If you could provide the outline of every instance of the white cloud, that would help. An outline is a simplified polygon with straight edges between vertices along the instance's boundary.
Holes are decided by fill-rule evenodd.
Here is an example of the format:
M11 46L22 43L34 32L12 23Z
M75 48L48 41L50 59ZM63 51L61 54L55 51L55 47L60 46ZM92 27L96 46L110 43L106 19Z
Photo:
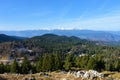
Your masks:
M87 20L82 22L80 25L82 25L87 28L89 29L93 29L97 30L101 29L102 30L115 30L120 29L119 26L120 28L120 16L105 16L107 17L103 17L94 19ZM78 24L79 24L79 23L78 22Z
M80 18L75 19L72 21L65 23L60 24L57 26L62 26L61 29L76 29L74 28L79 29L83 29L98 30L119 30L120 32L120 16L116 16L112 15L114 16L103 16L89 19L83 20Z

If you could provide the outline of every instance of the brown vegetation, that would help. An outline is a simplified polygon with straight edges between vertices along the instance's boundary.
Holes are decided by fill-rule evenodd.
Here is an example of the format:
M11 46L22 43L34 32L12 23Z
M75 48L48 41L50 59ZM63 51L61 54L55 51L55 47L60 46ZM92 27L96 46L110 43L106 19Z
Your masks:
M37 80L65 80L63 79L70 80L83 80L80 78L74 78L74 76L70 75L69 76L66 74L64 74L56 72L50 72L52 73L48 73L48 76L40 75L40 73L32 74L23 75L19 74L0 74L0 80L22 80L26 78L26 79L30 79L32 77L36 78L34 79ZM104 78L101 80L112 80L110 79L120 80L120 73L116 72L102 72L105 74L109 74Z

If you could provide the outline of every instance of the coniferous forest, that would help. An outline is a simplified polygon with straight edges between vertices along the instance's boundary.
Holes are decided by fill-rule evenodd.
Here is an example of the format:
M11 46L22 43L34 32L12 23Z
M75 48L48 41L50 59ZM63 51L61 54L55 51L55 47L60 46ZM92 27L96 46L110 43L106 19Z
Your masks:
M2 57L11 61L9 64L4 64L6 63L1 62L0 67L0 73L6 73L4 72L13 73L19 73L23 74L34 73L42 72L55 71L66 70L64 71L75 70L87 70L91 69L99 71L120 71L120 47L118 46L107 45L103 44L100 42L96 41L92 41L80 39L76 37L72 36L70 37L54 35L55 34L45 34L47 35L33 37L28 39L18 41L4 42L0 43L0 56L2 61ZM19 62L22 61L21 63Z

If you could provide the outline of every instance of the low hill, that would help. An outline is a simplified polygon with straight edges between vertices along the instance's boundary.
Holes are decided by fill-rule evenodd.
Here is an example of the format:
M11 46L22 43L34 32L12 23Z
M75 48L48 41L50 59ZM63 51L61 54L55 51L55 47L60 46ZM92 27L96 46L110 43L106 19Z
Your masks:
M9 36L4 34L0 34L0 42L5 42L12 41L16 41L21 40L26 38L14 36Z
M73 36L69 37L65 36L60 36L53 34L44 34L46 35L32 37L30 40L38 40L42 42L49 43L63 43L67 42L65 43L70 42L76 42L80 41L80 38L75 37Z

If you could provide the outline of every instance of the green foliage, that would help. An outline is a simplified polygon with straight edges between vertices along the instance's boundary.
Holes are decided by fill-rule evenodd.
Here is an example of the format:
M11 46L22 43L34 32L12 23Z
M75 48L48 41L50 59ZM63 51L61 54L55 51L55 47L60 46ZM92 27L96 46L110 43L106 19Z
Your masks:
M96 70L97 66L96 68L96 61L93 57L90 57L89 61L88 59L87 67L88 71L89 69Z
M31 67L31 65L27 58L28 57L24 57L24 59L21 65L21 69L22 73L21 71L22 74L26 74L30 71Z
M51 64L53 63L51 58L46 54L45 54L43 58L42 70L45 71L51 71L52 69L52 65Z
M57 51L55 54L54 64L55 68L55 70L58 70L62 68L61 65L62 67L61 62L60 55Z
M101 71L105 69L105 63L103 59L103 56L100 54L99 54L95 57L96 59L95 58L96 62L96 69L99 71Z
M17 62L16 63L16 58L11 66L10 71L12 73L18 73L19 71L19 66Z
M38 61L36 63L36 71L38 72L42 71L42 66L43 58L41 57L39 57Z
M114 70L116 71L120 71L120 59L115 59L115 61L113 65Z
M31 69L31 73L37 73L36 67L38 67L34 64L32 64L31 67L30 71Z
M81 68L86 69L87 69L87 62L88 64L89 56L87 55L83 56L81 58L81 66L80 64Z
M55 65L56 67L55 62L55 60L53 55L51 54L50 53L48 57L50 58L48 58L50 66L50 71L56 70L55 69Z
M110 62L106 62L105 65L105 70L110 71L111 71L112 65Z
M64 65L62 66L66 69L64 70L70 70L73 65L72 66L73 62L73 56L74 58L73 54L68 54L65 59Z
M2 62L0 65L0 73L4 73L5 70L4 65Z
M81 57L77 56L75 60L75 63L76 67L81 68Z

